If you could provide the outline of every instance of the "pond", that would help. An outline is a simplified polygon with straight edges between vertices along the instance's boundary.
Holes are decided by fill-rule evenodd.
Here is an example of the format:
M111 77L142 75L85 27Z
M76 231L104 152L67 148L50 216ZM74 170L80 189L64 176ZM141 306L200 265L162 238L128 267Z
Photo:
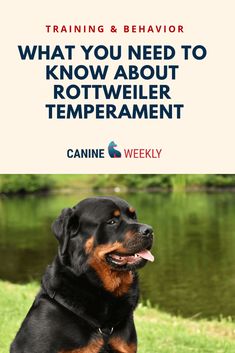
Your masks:
M219 315L235 317L235 194L229 193L211 193L140 193L124 195L120 195L137 209L139 220L153 226L155 233L155 239L153 252L156 258L155 262L147 264L144 268L139 271L142 301L147 301L165 311L189 317L218 317ZM91 195L74 193L67 195L54 195L44 196L34 195L22 197L0 197L0 278L6 280L14 282L25 282L35 280L39 280L47 264L51 262L56 253L57 243L50 229L51 224L62 208L73 206L80 200Z

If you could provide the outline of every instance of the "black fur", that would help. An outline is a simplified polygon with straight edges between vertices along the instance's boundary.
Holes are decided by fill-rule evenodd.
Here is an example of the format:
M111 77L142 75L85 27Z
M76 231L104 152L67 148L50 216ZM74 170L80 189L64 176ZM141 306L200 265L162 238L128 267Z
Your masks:
M129 206L125 201L115 197L94 197L82 201L74 207L65 209L53 224L52 229L59 243L59 249L58 254L53 262L47 269L42 279L42 286L32 306L22 324L11 346L10 353L45 353L74 352L101 353L113 352L132 353L136 352L137 337L133 320L133 313L138 301L138 281L135 269L144 265L147 261L143 259L137 264L129 264L119 265L114 263L107 253L99 262L105 268L110 268L113 274L121 275L130 273L133 279L129 287L120 295L106 288L102 279L91 261L96 249L120 243L129 255L146 248L150 249L152 242L152 231L151 227L137 222L135 211L130 212ZM111 342L119 342L120 339L124 344L120 349ZM90 238L92 241L89 249L87 245ZM99 347L95 342L103 342ZM121 214L114 217L115 211Z

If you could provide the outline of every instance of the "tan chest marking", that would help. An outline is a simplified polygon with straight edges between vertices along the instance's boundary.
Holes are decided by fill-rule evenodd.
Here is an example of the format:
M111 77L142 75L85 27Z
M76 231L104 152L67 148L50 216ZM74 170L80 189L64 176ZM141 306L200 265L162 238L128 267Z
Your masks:
M110 346L116 351L114 352L121 353L136 353L137 351L137 349L136 344L132 343L129 344L124 341L121 338L117 337L113 337L115 338L111 338L111 339L109 342Z

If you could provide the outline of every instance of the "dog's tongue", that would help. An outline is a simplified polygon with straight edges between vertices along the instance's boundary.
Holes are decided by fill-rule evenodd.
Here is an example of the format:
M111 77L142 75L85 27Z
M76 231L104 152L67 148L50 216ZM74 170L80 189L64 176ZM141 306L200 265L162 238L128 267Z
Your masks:
M142 258L152 262L154 261L154 257L149 250L146 250L148 249L142 251L136 254L141 257L142 257Z

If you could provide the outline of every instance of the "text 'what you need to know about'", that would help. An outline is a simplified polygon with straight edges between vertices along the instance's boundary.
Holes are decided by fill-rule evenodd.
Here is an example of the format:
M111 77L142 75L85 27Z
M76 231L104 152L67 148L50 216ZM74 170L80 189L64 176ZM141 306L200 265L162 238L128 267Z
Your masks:
M45 65L46 81L54 81L52 98L55 102L49 102L45 105L49 119L86 119L93 116L97 119L119 119L123 118L134 119L161 119L165 118L172 119L181 119L184 104L172 102L168 105L166 100L171 100L170 83L177 79L179 68L178 64L166 65L167 61L172 60L176 54L176 49L170 45L147 45L127 46L125 54L126 59L132 62L128 64L118 64L118 60L123 58L123 49L122 45L110 46L101 45L95 46L91 45L87 46L79 46L84 58L89 63L81 64ZM28 45L24 47L18 46L21 60L62 60L74 60L76 45L54 46ZM180 45L180 51L183 56L183 61L192 58L196 60L203 60L207 54L206 48L202 45ZM110 59L109 64L90 64L91 59L100 61ZM78 104L67 104L67 100L79 101ZM115 100L123 100L125 104L116 104ZM88 105L78 100L90 100ZM152 62L157 60L161 61L160 65ZM97 99L99 104L93 104ZM131 64L137 60L138 64ZM96 84L86 84L92 82ZM146 101L141 104L141 100Z

